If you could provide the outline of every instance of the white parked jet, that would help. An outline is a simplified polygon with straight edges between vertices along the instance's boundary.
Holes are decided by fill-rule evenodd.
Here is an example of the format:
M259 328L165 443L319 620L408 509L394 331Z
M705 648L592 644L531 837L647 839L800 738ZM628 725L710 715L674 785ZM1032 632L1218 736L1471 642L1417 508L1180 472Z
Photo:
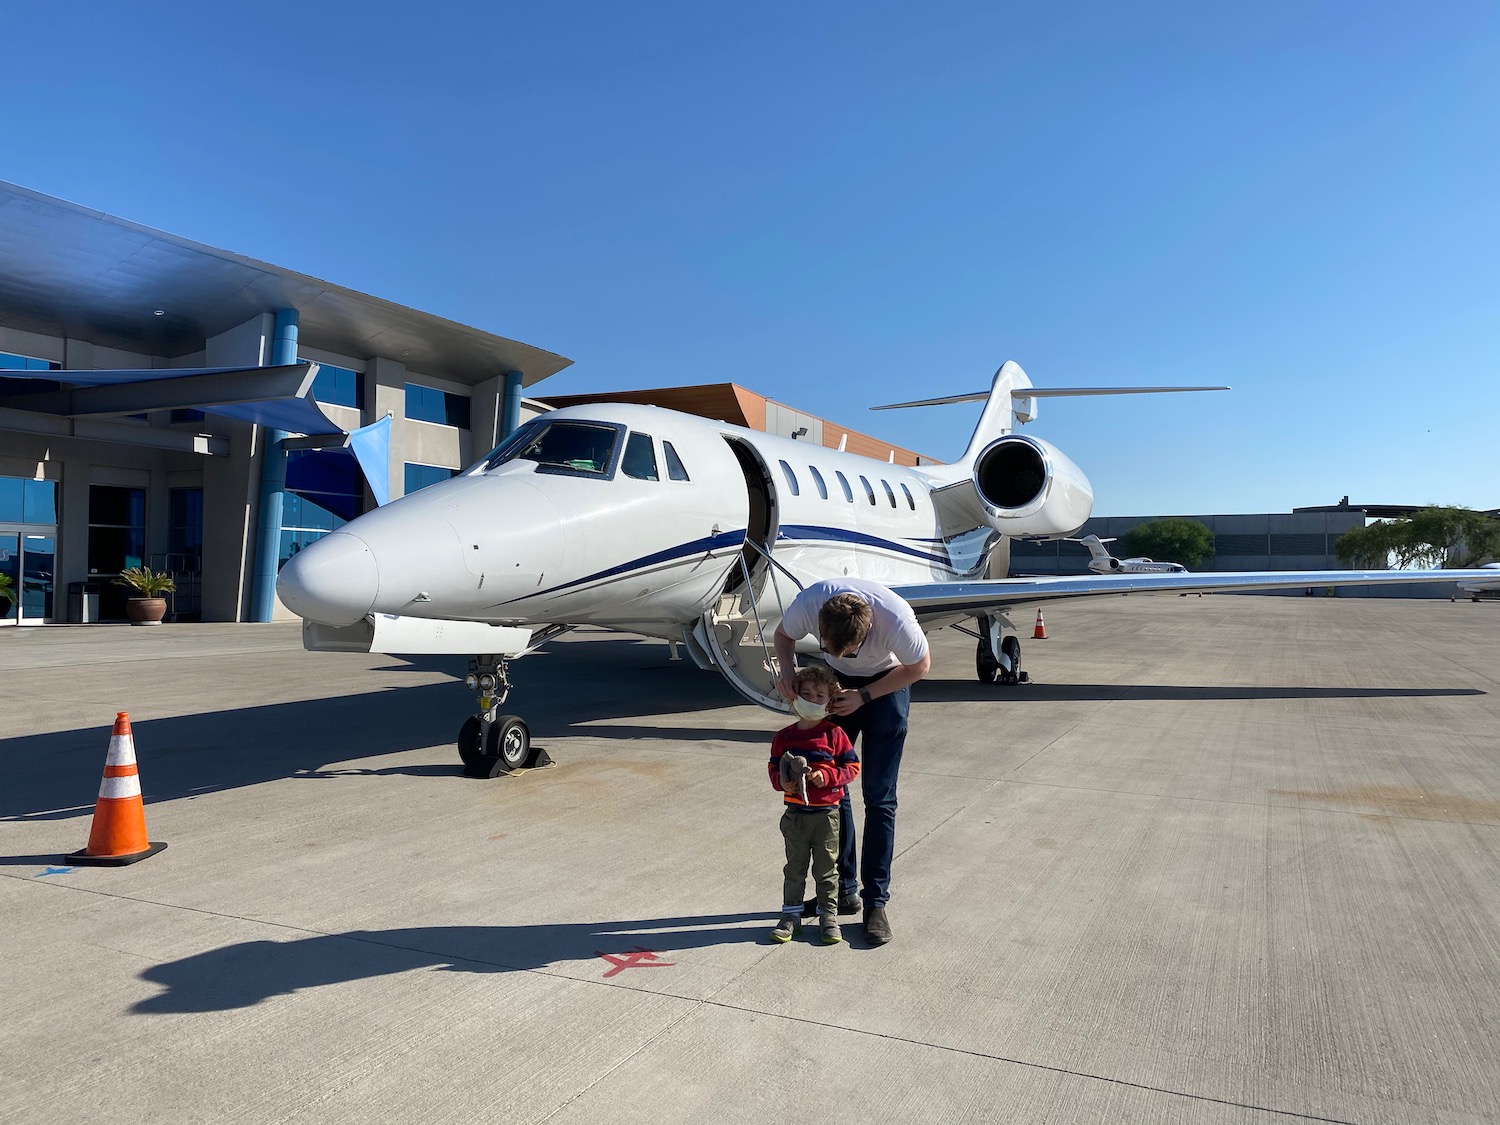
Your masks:
M1480 601L1480 595L1484 592L1500 592L1500 562L1493 562L1482 565L1479 570L1497 572L1490 577L1474 581L1458 582L1458 589L1469 594L1474 602Z
M1057 448L1015 429L1035 416L1040 397L1223 388L1034 388L1018 364L1006 362L987 393L920 402L987 401L964 455L956 463L909 468L659 408L625 403L564 408L533 419L462 474L369 512L308 546L285 564L276 587L283 602L304 619L304 644L309 649L469 655L477 709L460 730L459 749L467 765L517 766L531 759L529 732L519 717L497 713L509 690L507 663L575 625L604 626L682 643L697 664L717 670L747 698L780 711L770 639L783 607L807 581L846 575L880 580L909 601L925 629L974 622L980 680L1021 681L1019 638L1006 613L1048 600L1108 593L1276 588L1462 579L1467 573L1360 572L1169 574L1004 578L1009 539L1068 537L1090 517L1093 490L1081 470Z
M1116 558L1105 548L1103 544L1114 542L1114 538L1099 538L1093 534L1079 538L1068 537L1068 541L1083 543L1090 552L1089 570L1098 574L1121 574L1188 573L1187 568L1180 563L1158 562L1146 557Z

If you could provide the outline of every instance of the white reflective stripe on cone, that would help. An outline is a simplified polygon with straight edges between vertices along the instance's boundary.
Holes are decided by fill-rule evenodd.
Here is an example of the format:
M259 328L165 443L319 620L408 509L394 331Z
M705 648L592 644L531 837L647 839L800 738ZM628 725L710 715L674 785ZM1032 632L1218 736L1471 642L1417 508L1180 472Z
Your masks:
M114 799L136 797L142 796L138 773L126 776L112 777L107 776L102 779L99 793L99 797L105 799Z
M137 761L132 737L128 735L124 736L112 735L109 746L106 763L107 766L116 766L135 765Z

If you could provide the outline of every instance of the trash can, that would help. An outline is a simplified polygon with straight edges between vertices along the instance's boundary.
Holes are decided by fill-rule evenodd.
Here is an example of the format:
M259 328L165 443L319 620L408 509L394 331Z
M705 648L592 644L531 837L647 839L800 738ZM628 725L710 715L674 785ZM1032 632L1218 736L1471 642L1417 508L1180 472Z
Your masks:
M84 624L99 622L99 584L91 582L74 582L69 584L67 618L70 622Z

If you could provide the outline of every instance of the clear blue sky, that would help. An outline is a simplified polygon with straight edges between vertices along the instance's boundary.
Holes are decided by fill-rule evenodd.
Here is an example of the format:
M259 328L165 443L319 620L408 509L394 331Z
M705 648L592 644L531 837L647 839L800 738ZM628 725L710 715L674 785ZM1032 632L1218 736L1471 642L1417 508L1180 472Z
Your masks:
M1015 358L1039 385L1230 383L1232 393L1046 402L1029 431L1060 445L1093 479L1097 515L1281 510L1339 500L1500 506L1500 8L1484 3L1069 4L454 4L22 4L9 7L0 178L567 354L576 365L539 387L561 393L727 381L943 459L962 451L978 406L868 414L869 405L986 388L1000 361Z

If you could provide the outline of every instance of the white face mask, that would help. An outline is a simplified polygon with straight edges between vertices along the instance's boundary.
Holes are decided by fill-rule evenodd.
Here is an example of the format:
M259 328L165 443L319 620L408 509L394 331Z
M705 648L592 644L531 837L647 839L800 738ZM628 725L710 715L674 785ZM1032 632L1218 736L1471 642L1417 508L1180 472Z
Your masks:
M795 696L791 702L793 710L798 717L806 721L814 721L822 719L827 716L827 707L814 703L799 696Z

